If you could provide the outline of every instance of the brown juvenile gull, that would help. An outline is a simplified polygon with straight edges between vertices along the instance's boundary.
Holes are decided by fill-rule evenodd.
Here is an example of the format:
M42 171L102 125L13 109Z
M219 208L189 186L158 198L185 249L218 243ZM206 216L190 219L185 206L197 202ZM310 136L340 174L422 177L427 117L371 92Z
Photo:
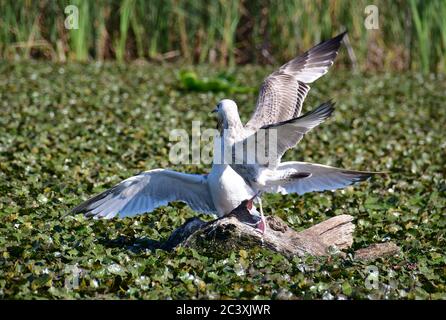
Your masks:
M296 146L306 133L321 123L331 115L334 109L334 103L328 101L312 111L302 116L300 114L303 102L310 88L308 84L312 83L326 73L337 55L342 40L345 32L314 47L303 54L285 64L268 76L263 82L260 91L255 110L248 122L243 126L239 116L237 104L228 98L219 102L214 112L217 113L221 138L221 156L218 160L231 166L256 193L276 193L287 194L296 193L301 195L307 192L339 189L367 179L376 172L369 172L343 169L317 164L293 161L281 163L281 158L287 150ZM263 213L260 196L258 199L263 219ZM275 138L272 143L266 138L271 136ZM262 158L258 155L268 155Z

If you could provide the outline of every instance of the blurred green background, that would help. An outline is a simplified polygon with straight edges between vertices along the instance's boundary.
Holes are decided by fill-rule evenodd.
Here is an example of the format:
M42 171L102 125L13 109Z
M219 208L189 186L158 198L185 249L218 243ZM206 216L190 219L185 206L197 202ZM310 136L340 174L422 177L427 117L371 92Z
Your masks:
M425 72L444 72L446 68L446 0L352 1L307 0L297 1L271 1L219 0L195 1L163 0L84 1L80 0L35 1L27 0L9 1L1 0L0 5L0 57L7 59L28 58L50 59L56 61L76 60L80 61L114 59L121 61L137 59L164 61L180 60L189 63L209 63L223 66L248 63L273 64L287 60L318 42L346 29L349 30L349 43L356 59L344 57L344 65L356 64L360 70L415 70ZM379 30L367 30L363 24L367 16L364 9L369 5L376 5L379 11ZM64 11L69 4L78 7L78 29L65 29L64 22L68 15Z

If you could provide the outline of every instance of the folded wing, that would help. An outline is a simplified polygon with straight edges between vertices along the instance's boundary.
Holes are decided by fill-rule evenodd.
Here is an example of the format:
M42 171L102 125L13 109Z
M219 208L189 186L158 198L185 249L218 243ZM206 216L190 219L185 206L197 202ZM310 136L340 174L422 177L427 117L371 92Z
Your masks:
M203 175L186 174L170 170L160 169L155 169L138 174L123 181L111 188L86 201L73 209L72 213L83 213L87 216L92 216L96 218L112 218L119 214L120 217L131 216L152 211L159 206L166 205L170 202L175 201L185 202L195 211L212 214L216 212L208 187L207 176Z

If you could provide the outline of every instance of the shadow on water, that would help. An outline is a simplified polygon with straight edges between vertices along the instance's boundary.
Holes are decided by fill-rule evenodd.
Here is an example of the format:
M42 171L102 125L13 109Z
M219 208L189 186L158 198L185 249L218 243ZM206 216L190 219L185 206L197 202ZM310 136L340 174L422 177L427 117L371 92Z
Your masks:
M98 242L105 246L113 248L125 248L135 253L138 253L144 250L148 250L153 251L157 249L161 249L167 251L171 251L179 244L187 239L192 234L209 223L195 217L189 219L181 226L172 232L172 233L167 239L160 241L151 239L146 237L138 238L127 236L120 236L114 239L110 239L106 237L101 238Z
M154 251L157 249L170 250L173 248L166 248L164 244L167 241L161 241L155 240L145 237L140 238L136 238L128 236L119 236L119 237L112 239L105 237L100 239L98 242L106 247L113 248L124 248L134 253L138 253L147 250Z

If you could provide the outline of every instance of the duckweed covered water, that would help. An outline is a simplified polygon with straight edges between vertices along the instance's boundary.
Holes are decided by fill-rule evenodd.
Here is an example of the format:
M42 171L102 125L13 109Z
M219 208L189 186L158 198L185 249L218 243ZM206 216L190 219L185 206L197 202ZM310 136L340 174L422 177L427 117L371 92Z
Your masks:
M145 249L167 238L174 229L196 214L183 204L176 203L141 216L119 220L88 220L79 215L63 217L71 208L87 198L142 170L165 167L188 172L205 173L211 168L208 164L172 165L169 161L169 131L180 127L191 133L191 120L201 120L206 127L215 128L215 121L209 113L220 99L229 96L221 92L187 92L179 88L177 66L98 64L55 64L28 62L0 66L0 298L137 298L152 299L183 298L362 299L446 299L445 230L446 230L445 133L446 114L445 101L446 82L443 76L421 76L416 74L363 76L334 70L313 85L304 107L304 112L331 98L337 102L334 116L305 137L297 148L286 154L286 160L302 160L355 169L385 171L389 174L341 191L284 196L267 194L264 199L267 214L277 214L298 231L338 214L352 214L356 220L355 243L347 258L286 258L261 248L232 252L220 257L202 256L193 250L181 248L171 252ZM359 262L351 258L351 251L374 243L393 240L402 248L402 254L369 262ZM236 70L237 83L257 88L271 69L247 66ZM238 104L243 120L247 120L254 107L256 95L249 92L230 95ZM218 75L221 70L196 67L191 69L200 76ZM378 270L378 281L371 284L369 269Z

